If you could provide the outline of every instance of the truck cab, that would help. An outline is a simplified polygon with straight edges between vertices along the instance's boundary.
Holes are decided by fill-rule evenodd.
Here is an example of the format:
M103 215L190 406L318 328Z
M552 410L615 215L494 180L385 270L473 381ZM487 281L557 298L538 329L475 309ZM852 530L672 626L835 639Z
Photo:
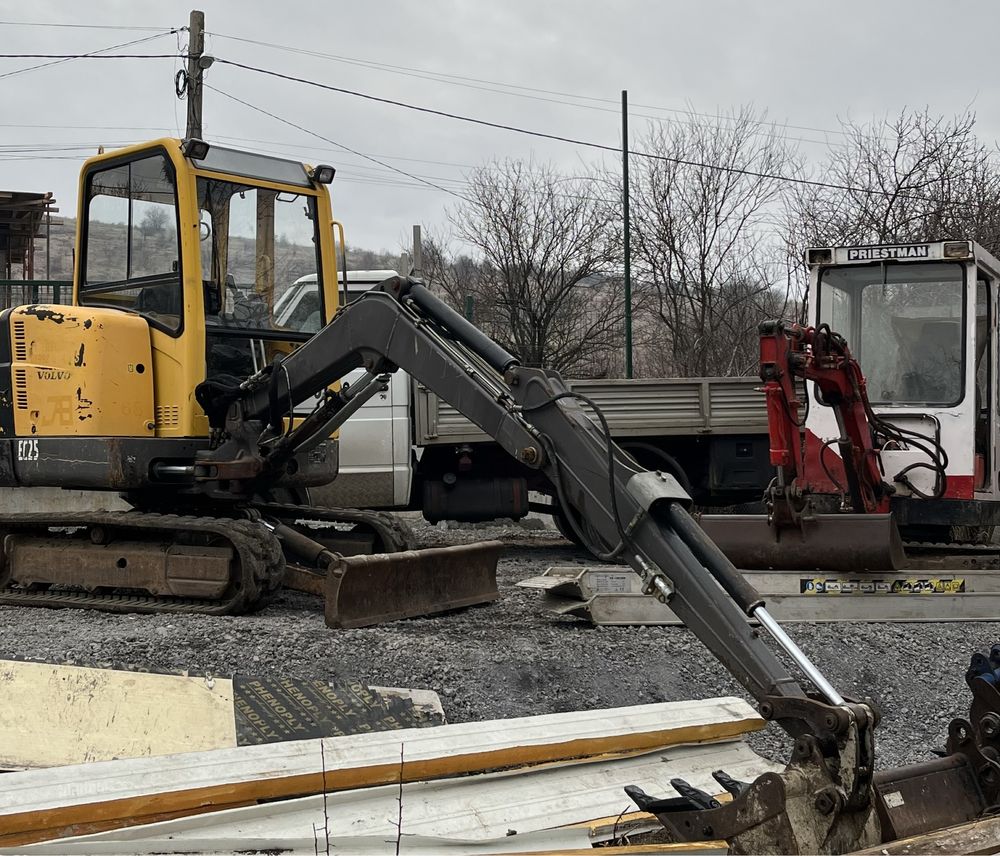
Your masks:
M340 447L339 473L335 482L310 489L311 500L320 505L381 508L403 508L410 505L414 470L410 414L411 382L406 372L398 371L390 376L387 389L366 402L357 413L342 426L339 433ZM274 314L279 323L288 328L311 334L316 332L325 324L316 286L316 275L311 273L297 278L276 302ZM387 279L397 275L396 270L347 271L345 291L343 273L338 278L341 301L353 301ZM345 377L347 383L356 382L364 373L360 368ZM303 405L302 414L308 413L309 406Z

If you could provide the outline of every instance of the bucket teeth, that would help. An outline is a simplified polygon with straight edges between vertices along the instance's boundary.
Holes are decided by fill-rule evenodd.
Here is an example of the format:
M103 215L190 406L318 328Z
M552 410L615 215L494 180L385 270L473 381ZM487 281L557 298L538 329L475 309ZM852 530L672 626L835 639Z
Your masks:
M971 683L975 678L985 675L991 671L991 662L985 655L979 652L974 652L971 656L970 661L970 665L966 673L966 679L967 683Z
M646 793L639 786L629 785L623 788L627 795L641 811L655 814L673 812L688 811L692 809L692 803L685 797L679 797L657 798Z
M705 810L720 807L721 804L716 799L706 792L699 789L691 785L685 780L678 778L671 779L671 784L681 797L687 800L693 809L698 810Z
M732 777L722 770L717 770L712 773L713 779L721 786L735 799L750 787L749 783L738 780Z

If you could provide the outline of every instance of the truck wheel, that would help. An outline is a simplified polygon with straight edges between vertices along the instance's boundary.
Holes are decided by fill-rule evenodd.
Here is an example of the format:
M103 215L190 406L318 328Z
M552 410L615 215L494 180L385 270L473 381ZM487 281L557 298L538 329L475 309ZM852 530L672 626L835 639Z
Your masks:
M672 475L686 492L691 496L692 490L690 479L676 458L656 446L649 443L635 441L622 443L621 447L636 460L639 465L650 470L658 470Z
M594 558L598 558L592 551L589 544L584 542L578 535L566 517L566 513L553 496L551 500L553 521L557 529L564 538L587 552ZM605 552L611 549L588 522L578 520L578 526L589 541Z

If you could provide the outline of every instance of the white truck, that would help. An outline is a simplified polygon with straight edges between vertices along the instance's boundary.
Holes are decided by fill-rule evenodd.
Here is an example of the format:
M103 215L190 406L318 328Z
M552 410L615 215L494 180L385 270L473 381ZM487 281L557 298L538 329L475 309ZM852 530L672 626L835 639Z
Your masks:
M387 390L376 395L340 429L340 474L333 484L310 490L313 503L354 507L420 510L431 523L444 519L479 521L503 517L520 518L534 508L528 498L530 491L550 492L547 484L536 483L537 474L519 467L496 443L447 403L400 371L392 374ZM769 463L766 408L757 378L700 378L692 379L594 379L570 381L571 387L594 399L606 415L614 439L643 465L672 472L701 505L728 505L759 499L773 473ZM322 320L314 288L307 288L314 276L300 277L280 298L274 309L282 324L309 331L318 330ZM351 271L347 275L347 299L355 299L397 271Z

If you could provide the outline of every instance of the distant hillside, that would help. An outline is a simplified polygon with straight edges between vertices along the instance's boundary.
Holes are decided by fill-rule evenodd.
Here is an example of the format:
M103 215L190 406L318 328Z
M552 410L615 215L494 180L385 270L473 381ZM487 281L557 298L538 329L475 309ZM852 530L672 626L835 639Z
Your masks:
M49 249L49 279L72 280L73 255L76 226L76 218L63 218L63 224L51 226L51 245ZM409 267L409 260L402 255L349 247L347 261L349 270L395 269L405 273ZM169 269L170 262L176 257L174 229L167 227L139 237L143 252L163 270ZM249 278L253 269L253 255L250 241L240 238L233 238L230 254L238 280ZM100 255L110 263L116 253L119 239L113 228L104 224L94 224L94 235ZM35 279L46 279L46 258L45 239L35 242ZM291 280L315 270L310 258L295 258L294 267L282 273L283 277ZM110 276L110 270L101 271Z

